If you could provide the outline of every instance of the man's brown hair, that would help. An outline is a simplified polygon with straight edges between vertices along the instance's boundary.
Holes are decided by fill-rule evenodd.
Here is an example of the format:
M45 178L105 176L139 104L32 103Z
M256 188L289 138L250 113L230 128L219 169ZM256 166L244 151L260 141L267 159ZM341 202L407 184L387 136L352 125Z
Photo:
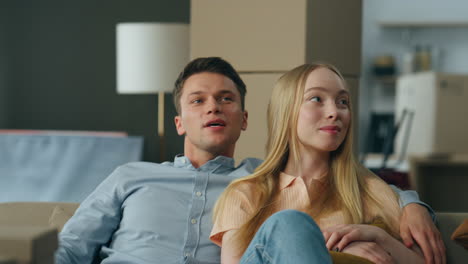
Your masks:
M186 80L191 76L198 73L208 72L213 73L217 73L227 77L233 81L240 94L241 98L241 104L242 110L244 110L245 104L246 86L236 71L231 64L219 57L203 57L192 60L189 64L187 64L183 70L179 75L175 82L175 86L173 90L173 96L174 104L179 115L181 111L180 106L180 99L182 94L183 86Z

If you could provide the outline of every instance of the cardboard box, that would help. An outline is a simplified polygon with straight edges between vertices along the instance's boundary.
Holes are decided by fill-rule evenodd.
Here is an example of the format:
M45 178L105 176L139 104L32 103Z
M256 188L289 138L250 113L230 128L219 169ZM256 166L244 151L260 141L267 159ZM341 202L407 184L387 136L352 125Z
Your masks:
M234 1L224 0L191 0L191 57L220 56L232 63L239 72L283 72L306 62L321 61L326 61L335 65L346 75L359 75L361 65L361 35L362 13L362 0L297 0L293 1L275 0L238 0Z
M240 138L237 143L234 158L238 163L248 157L254 157L263 159L265 156L265 147L267 136L267 107L275 83L282 74L278 73L254 73L250 74L241 74L241 77L247 85L246 105L246 109L248 112L248 125L247 130L242 132Z
M14 259L17 264L49 264L54 263L54 253L58 246L57 230L55 228L35 226L0 226L0 256L1 256L7 259Z
M468 154L468 141L466 138L468 134L468 109L465 104L468 100L468 75L445 74L432 72L424 72L410 75L405 75L397 80L397 84L395 106L395 111L396 121L400 120L404 109L409 111L397 135L395 146L395 153L401 156L435 154L441 155L462 154Z

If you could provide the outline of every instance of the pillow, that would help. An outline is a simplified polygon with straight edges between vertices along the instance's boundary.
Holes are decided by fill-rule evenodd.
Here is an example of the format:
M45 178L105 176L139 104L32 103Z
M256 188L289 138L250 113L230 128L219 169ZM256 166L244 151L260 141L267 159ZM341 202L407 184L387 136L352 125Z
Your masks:
M457 228L453 233L451 237L452 241L453 240L463 247L468 250L468 219L465 219L463 223L459 226Z
M73 215L74 214L67 213L62 207L58 206L56 206L53 211L49 219L49 226L54 227L58 229L58 232L60 232L65 224Z
M333 264L373 264L373 262L367 259L361 257L346 253L333 251L329 251L330 254L332 259Z
M373 262L367 259L354 255L346 253L333 251L329 251L330 254L332 259L333 264L373 264ZM383 229L389 234L390 230L380 218L376 218L378 219L374 219L370 225L373 225Z

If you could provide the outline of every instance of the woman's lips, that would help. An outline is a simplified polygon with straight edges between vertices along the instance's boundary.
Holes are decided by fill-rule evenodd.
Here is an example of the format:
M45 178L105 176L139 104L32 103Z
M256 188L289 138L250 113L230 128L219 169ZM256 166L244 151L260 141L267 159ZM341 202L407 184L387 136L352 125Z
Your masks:
M328 133L335 134L341 131L340 127L336 126L323 126L325 127L321 127L320 130Z

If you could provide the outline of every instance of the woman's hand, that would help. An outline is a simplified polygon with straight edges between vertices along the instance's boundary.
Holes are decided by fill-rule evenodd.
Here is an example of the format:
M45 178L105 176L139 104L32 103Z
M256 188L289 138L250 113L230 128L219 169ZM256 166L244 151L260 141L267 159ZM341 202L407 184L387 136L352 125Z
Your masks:
M347 253L367 259L377 264L394 264L395 262L393 258L380 246L374 242L360 241L352 242L342 250L343 253Z
M419 253L407 248L399 241L394 238L381 228L372 225L350 224L338 225L322 230L326 243L327 248L330 250L336 250L340 251L344 249L353 242L359 241L364 242L373 242L379 246L392 257L393 261L396 263L410 263L414 264L419 263L424 263L424 257Z
M350 243L356 241L378 242L385 234L384 230L378 227L370 225L352 224L340 224L326 229L322 231L325 239L327 248L330 250L340 251L346 247Z

